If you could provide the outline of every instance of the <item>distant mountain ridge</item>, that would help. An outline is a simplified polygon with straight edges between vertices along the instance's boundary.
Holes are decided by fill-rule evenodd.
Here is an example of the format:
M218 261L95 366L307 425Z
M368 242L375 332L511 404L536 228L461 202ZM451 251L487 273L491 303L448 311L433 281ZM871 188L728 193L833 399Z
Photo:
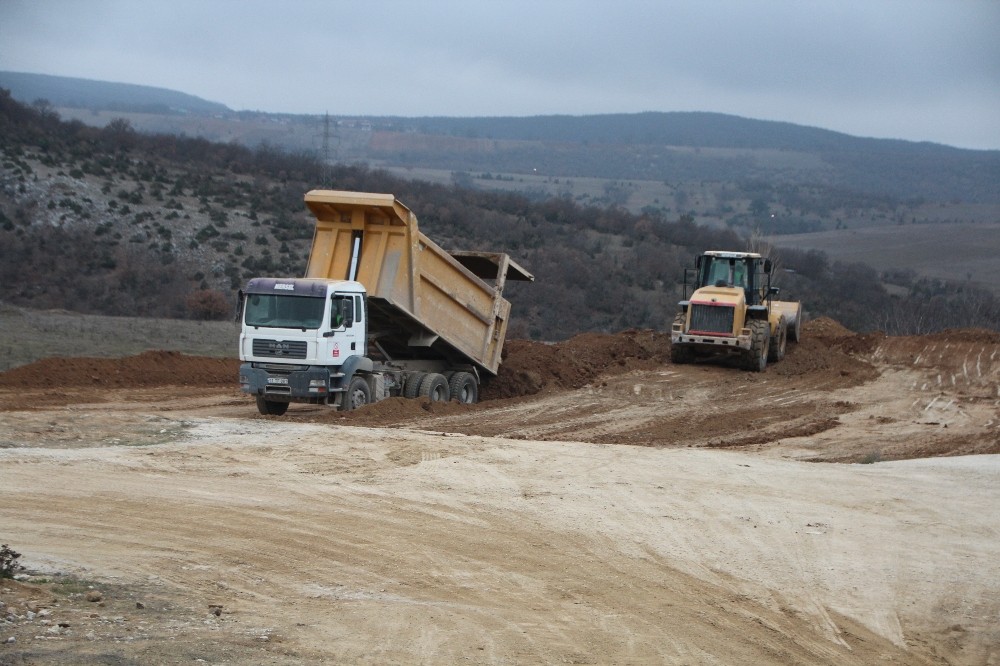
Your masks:
M569 192L565 179L588 178L605 181L610 189L621 188L621 181L659 183L672 191L654 192L645 205L674 200L674 209L727 222L732 216L724 200L713 209L688 203L705 200L696 193L701 183L716 183L714 198L733 198L726 188L736 187L770 203L780 203L780 188L812 188L844 201L844 192L879 198L891 209L899 202L935 202L1000 206L1000 151L968 150L934 143L857 137L821 128L707 112L652 112L573 116L479 117L317 116L230 110L224 105L166 89L34 74L0 72L0 88L9 88L13 98L27 104L44 97L66 117L101 127L121 113L137 131L202 137L210 141L236 142L252 147L267 144L289 151L313 154L333 162L474 175L475 187L501 189L517 177L544 177L556 182L536 184L545 195L569 195L583 202L581 192ZM589 199L604 204L609 197Z
M497 139L640 144L658 144L675 146L755 149L818 150L831 149L846 140L866 141L842 133L785 122L758 120L711 112L642 112L578 116L572 115L552 115L521 117L472 118L429 117L415 120L419 128L430 133L445 133L460 136L480 136Z
M40 74L0 71L0 88L9 89L13 98L28 104L43 98L56 107L66 107L154 113L223 113L231 111L225 105L169 89L135 84L118 83Z

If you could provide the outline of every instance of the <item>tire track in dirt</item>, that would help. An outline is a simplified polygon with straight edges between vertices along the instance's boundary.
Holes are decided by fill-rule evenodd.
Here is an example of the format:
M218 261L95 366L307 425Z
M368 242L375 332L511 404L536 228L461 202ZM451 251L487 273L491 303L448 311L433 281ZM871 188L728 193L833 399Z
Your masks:
M712 574L721 584L682 573L667 557L636 542L553 520L537 503L557 501L553 495L522 498L511 485L477 474L452 475L446 457L415 465L383 465L371 476L315 470L302 462L333 455L323 428L261 424L257 436L282 430L285 447L239 444L246 435L214 436L197 444L169 444L145 449L99 448L26 453L4 492L4 516L15 533L43 537L59 562L135 581L140 600L147 590L176 597L189 614L214 603L225 609L221 620L203 628L187 627L183 633L195 639L208 635L244 654L260 654L262 643L241 645L253 637L268 636L266 653L307 659L455 662L470 657L477 661L609 662L623 659L662 662L711 659L729 663L861 663L887 657L919 663L920 659L844 618L834 619L837 630L858 638L839 645L811 617L759 603L726 575ZM373 461L386 460L394 447L377 431L359 431L334 449L371 449ZM74 483L40 487L36 479L72 462ZM463 480L476 484L480 492L449 492L446 485ZM458 458L469 472L488 462L478 455ZM626 507L632 492L624 485L610 499ZM574 492L581 481L567 470L564 492ZM597 464L591 482L604 484L606 464ZM474 454L476 441L454 445L454 452ZM87 535L85 550L74 549L82 532ZM615 456L614 467L629 466L628 458Z

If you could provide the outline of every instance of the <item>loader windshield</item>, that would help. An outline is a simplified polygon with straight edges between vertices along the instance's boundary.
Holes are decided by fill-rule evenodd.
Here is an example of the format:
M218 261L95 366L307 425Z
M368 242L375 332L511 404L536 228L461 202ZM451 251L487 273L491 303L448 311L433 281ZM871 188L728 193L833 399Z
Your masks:
M262 294L251 294L247 297L245 313L245 323L249 326L275 328L287 328L318 329L323 321L325 298L305 296Z
M743 258L730 258L706 256L702 264L702 272L700 286L725 286L748 287L747 280L748 273L746 262Z

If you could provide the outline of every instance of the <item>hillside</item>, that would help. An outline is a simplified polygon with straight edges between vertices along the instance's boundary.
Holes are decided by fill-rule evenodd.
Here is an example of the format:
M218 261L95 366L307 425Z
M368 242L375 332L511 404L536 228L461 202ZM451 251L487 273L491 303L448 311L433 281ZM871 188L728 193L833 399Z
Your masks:
M1000 218L1000 151L970 151L931 143L856 137L819 128L705 112L655 112L601 115L475 118L306 116L229 111L220 105L170 91L28 74L0 73L0 87L10 87L14 98L26 104L44 96L66 118L101 127L121 113L140 131L164 132L257 146L263 142L294 152L304 151L330 160L421 172L436 170L484 189L518 189L521 193L567 196L582 204L622 205L635 212L651 207L667 215L693 214L700 222L748 228L773 221L770 233L790 233L833 228L889 224L898 219L923 221L919 203L990 205L989 222ZM579 179L600 179L601 188L577 187ZM962 222L983 222L982 216L965 212ZM767 215L756 215L762 204L768 207Z
M530 173L533 169L555 176L670 181L772 179L778 184L837 188L902 200L919 199L1000 203L1000 193L994 185L1000 177L1000 151L974 151L927 143L861 138L818 128L711 113L685 112L510 118L448 118L392 119L400 129L373 140L373 153L391 162L408 161L413 166L434 167L449 163L454 170ZM434 143L426 137L451 137Z
M14 98L25 103L32 103L42 99L53 107L70 107L94 111L105 110L120 112L140 112L172 115L193 113L198 114L216 114L230 111L225 105L205 100L192 95L158 87L37 74L4 71L0 71L0 88L8 89Z
M584 331L614 331L638 327L665 330L682 292L678 281L697 253L707 248L743 248L747 242L732 230L701 227L688 214L672 218L655 209L635 215L619 207L582 206L564 198L536 200L525 196L424 183L357 166L327 166L314 159L262 147L255 149L169 135L142 135L121 118L100 129L61 120L46 110L27 107L0 93L0 300L32 308L60 308L93 314L207 318L230 317L237 291L250 276L302 274L313 224L302 203L303 193L323 183L338 189L393 193L417 213L423 230L446 249L505 250L537 276L535 285L513 285L508 292L514 305L513 336L555 340ZM819 252L783 251L777 284L785 296L802 300L809 316L831 315L855 329L919 332L957 326L995 327L999 321L996 297L969 282L949 283L884 275L863 265L830 260Z

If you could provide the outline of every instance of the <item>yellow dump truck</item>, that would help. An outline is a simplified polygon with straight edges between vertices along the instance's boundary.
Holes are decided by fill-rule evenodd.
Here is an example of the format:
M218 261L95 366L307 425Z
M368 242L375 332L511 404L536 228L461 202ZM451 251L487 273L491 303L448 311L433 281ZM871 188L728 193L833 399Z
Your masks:
M772 262L757 253L724 251L707 251L697 258L696 268L684 271L684 295L671 329L671 355L673 363L689 363L703 355L738 355L744 368L756 372L764 371L768 362L780 361L784 357L788 341L797 342L801 335L802 316L800 302L775 300L779 290L771 285ZM694 291L688 299L687 291L692 271Z
M481 383L498 372L511 305L502 295L506 281L535 279L505 253L445 251L419 231L416 215L392 195L314 189L305 195L305 203L317 219L305 278L251 278L241 296L240 390L255 396L261 414L283 415L291 402L329 404L346 411L393 396L477 402Z

